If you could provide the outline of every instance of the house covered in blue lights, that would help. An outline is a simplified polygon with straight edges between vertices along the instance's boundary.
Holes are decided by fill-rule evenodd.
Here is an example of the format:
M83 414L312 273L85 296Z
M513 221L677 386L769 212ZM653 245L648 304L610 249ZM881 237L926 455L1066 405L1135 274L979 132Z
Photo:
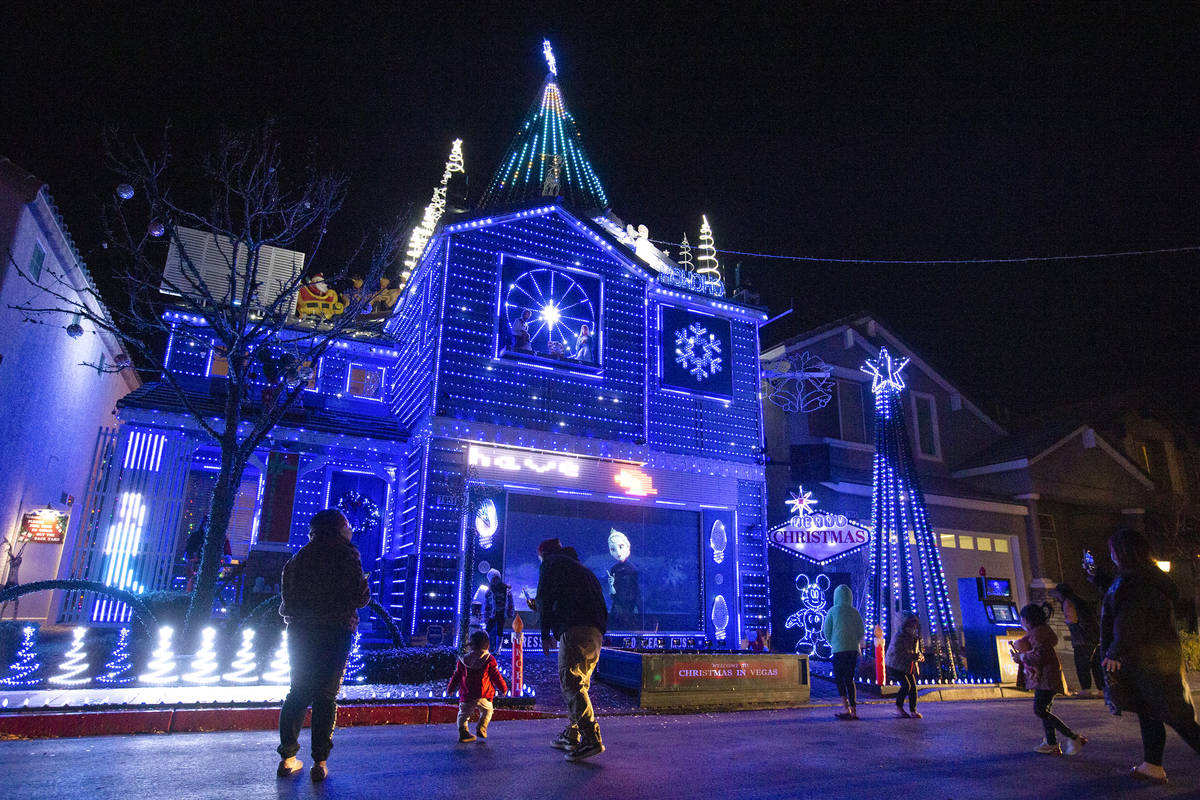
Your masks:
M231 530L233 560L245 559L245 596L269 595L279 560L304 541L309 516L321 507L350 504L371 534L356 539L379 599L417 642L454 642L490 569L499 569L518 595L536 592L538 541L557 536L594 570L610 594L610 641L647 647L736 646L756 629L769 627L762 416L759 395L759 326L767 319L762 310L726 300L718 272L677 264L613 214L551 72L476 209L445 216L405 265L403 292L384 324L348 335L314 364L305 397L250 461ZM152 383L123 402L107 468L93 491L94 521L77 551L71 575L122 580L130 588L149 590L168 587L188 532L195 527L215 457L165 390ZM171 344L177 368L186 359L198 402L219 407L223 360L192 335ZM314 284L297 304L326 314L326 287ZM101 612L68 602L60 617L104 622Z

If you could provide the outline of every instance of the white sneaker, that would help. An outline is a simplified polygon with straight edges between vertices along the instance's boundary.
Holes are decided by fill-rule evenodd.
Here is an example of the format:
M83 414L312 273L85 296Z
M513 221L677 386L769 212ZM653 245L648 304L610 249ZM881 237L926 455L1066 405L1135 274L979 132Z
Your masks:
M1075 756L1081 753L1088 741L1087 738L1081 735L1077 735L1077 738L1073 739L1068 738L1063 746L1063 752L1068 756Z
M1035 748L1035 752L1043 754L1061 755L1062 751L1058 744L1049 744L1044 738L1041 743Z

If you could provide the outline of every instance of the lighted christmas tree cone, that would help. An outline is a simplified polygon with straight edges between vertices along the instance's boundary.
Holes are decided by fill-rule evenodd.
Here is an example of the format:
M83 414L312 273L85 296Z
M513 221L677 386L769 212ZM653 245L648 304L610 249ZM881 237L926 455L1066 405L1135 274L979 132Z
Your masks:
M13 663L9 665L8 674L0 680L0 685L9 688L30 688L41 683L42 678L38 676L41 666L37 659L36 642L38 629L33 626L25 626L22 630L22 641Z
M366 677L364 669L365 664L360 646L361 637L361 633L356 631L354 634L352 646L348 658L344 680L348 682L361 683L365 681Z
M201 633L201 641L199 647L192 660L190 671L183 676L184 683L207 685L218 682L220 678L215 649L216 630L211 627L205 627Z
M290 683L290 665L287 644L287 630L281 633L280 643L273 656L267 670L261 675L262 683L286 685Z
M122 628L118 635L118 639L108 662L104 665L105 673L97 679L99 683L110 686L120 686L130 684L135 680L130 650L130 629Z
M871 376L875 403L876 432L873 485L873 522L876 535L871 539L871 566L866 623L880 626L889 638L894 628L893 609L915 609L921 618L923 632L931 644L927 662L937 670L936 680L957 681L959 667L958 638L948 588L935 535L929 521L909 442L901 396L905 388L902 372L909 359L895 359L882 347L876 360L868 360L861 370Z
M158 631L157 643L155 649L152 653L146 672L141 675L140 682L153 685L165 685L178 682L179 676L176 667L176 658L173 648L173 629L168 626L161 626Z
M237 684L248 684L258 682L259 678L258 674L257 657L254 646L255 630L245 627L241 632L241 643L228 672L221 677L225 682Z
M49 683L60 686L81 686L90 682L91 678L86 675L88 667L87 658L84 646L84 641L87 631L87 627L75 627L72 632L73 636L72 643L59 668L59 672L49 678Z

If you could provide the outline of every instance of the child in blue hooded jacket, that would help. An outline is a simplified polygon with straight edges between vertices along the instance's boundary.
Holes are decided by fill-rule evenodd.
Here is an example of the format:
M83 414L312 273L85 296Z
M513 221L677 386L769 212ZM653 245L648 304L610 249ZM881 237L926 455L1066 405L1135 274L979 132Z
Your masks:
M822 633L832 649L832 665L834 680L844 704L844 711L835 715L839 720L859 720L856 708L855 672L861 648L865 638L865 627L861 614L852 606L852 592L849 586L842 584L835 589L833 604L823 620Z

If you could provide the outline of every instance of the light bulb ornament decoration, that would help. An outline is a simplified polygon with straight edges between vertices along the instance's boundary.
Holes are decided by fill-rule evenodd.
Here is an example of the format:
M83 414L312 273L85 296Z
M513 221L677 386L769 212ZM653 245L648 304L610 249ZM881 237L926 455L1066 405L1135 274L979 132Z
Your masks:
M728 545L728 536L724 523L719 519L714 521L710 532L709 543L711 549L714 564L719 565L723 563Z
M222 677L225 682L237 684L246 684L258 682L257 658L254 646L255 631L250 628L242 628L241 633L241 642L230 668Z
M960 665L959 643L947 583L934 531L930 525L911 449L901 398L905 385L902 372L910 359L895 359L882 347L878 357L864 364L862 371L871 376L875 402L876 430L873 475L872 514L875 535L871 539L871 566L866 603L866 621L869 626L878 625L891 637L897 612L921 608L924 634L929 638L932 664L941 680L958 681Z
M727 602L723 595L717 595L714 599L710 617L714 628L714 637L717 642L724 642L727 637L727 629L730 619Z
M79 686L89 683L91 679L85 674L88 666L84 644L87 628L81 626L73 629L72 634L72 642L59 668L59 672L48 679L49 683L61 686Z

